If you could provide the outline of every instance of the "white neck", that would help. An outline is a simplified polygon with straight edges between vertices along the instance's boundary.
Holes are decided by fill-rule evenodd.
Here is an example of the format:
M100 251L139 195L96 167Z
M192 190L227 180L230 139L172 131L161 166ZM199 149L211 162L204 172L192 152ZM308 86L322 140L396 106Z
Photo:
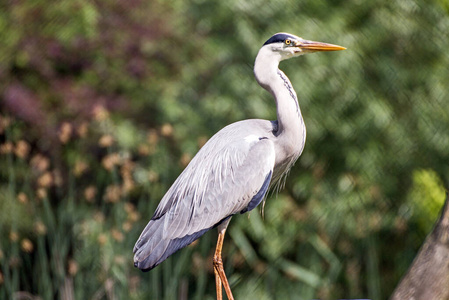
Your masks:
M278 67L279 63L282 59L281 55L266 47L262 47L257 55L254 68L254 72L257 80L260 85L274 96L277 108L278 129L277 136L284 135L293 142L303 143L305 138L305 127L297 99L297 96L288 78Z

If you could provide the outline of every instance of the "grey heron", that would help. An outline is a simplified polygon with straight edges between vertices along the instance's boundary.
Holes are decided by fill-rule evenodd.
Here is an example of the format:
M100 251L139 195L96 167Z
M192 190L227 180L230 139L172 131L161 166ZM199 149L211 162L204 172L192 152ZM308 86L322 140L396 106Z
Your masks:
M280 61L318 51L327 51L344 50L342 46L306 40L288 33L277 33L265 42L259 51L254 64L254 72L257 82L274 97L277 108L277 120L271 121L258 119L244 120L226 126L207 141L172 185L160 202L153 216L141 234L134 248L134 265L144 271L148 271L160 264L176 251L190 244L212 228L218 228L218 239L213 261L218 300L222 298L222 284L229 299L234 299L224 271L221 254L225 233L232 216L236 214L242 214L252 210L264 200L270 187L283 180L294 163L302 153L306 138L306 130L296 94L287 76L278 68Z

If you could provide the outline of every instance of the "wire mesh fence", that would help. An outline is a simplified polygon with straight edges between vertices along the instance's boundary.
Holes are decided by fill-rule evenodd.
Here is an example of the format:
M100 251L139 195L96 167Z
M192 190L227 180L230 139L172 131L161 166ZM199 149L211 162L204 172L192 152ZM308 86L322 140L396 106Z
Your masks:
M24 295L36 299L213 299L216 295L211 261L216 237L213 230L147 274L133 268L132 247L167 189L207 139L228 123L249 118L276 119L276 110L272 97L255 82L252 67L257 51L272 34L282 31L347 47L346 51L324 55L311 55L279 65L295 86L307 128L307 143L302 156L291 171L283 191L269 195L263 219L258 210L232 219L224 250L225 268L237 299L282 299L387 298L406 270L440 211L449 179L449 114L447 109L449 68L448 42L449 9L445 1L313 1L117 1L96 2L63 0L51 5L46 1L27 2L9 1L0 9L0 88L0 298L13 299Z

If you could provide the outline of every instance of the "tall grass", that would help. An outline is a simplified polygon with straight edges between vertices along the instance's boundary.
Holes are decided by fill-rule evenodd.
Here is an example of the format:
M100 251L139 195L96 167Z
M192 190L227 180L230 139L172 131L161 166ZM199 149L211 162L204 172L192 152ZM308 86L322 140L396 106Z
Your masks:
M210 264L216 237L215 233L206 234L202 239L176 254L150 273L142 273L133 267L132 258L133 244L169 184L157 163L169 159L169 155L158 149L158 143L164 143L164 137L169 138L170 132L163 128L148 133L137 131L138 144L124 146L119 136L113 134L118 126L104 108L100 108L92 120L78 126L67 123L61 124L53 149L43 153L37 145L39 141L26 134L21 122L7 116L2 116L4 139L1 148L2 177L7 180L1 185L0 259L1 263L0 297L12 299L21 295L36 296L46 299L140 299L147 296L153 299L213 299L215 294L212 268ZM331 251L316 237L312 243L320 255L332 266L328 275L318 270L308 270L293 262L277 257L275 248L263 250L254 248L254 241L266 239L267 230L260 214L255 213L249 218L236 219L237 225L231 228L229 236L235 242L225 246L226 254L225 265L232 285L237 286L236 294L254 292L264 286L265 277L272 278L273 284L277 286L279 274L283 274L308 286L302 293L311 297L324 282L331 285L339 273L340 264ZM242 267L246 264L257 273L251 280L246 279ZM260 254L265 250L275 263L269 269ZM277 293L267 286L258 293L263 297ZM249 225L250 231L241 230ZM148 155L154 159L147 160Z

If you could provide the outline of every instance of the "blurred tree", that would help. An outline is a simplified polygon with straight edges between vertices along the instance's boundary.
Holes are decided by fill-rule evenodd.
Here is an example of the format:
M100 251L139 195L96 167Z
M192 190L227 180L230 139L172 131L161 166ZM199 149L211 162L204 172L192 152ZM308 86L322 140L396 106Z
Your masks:
M275 119L275 108L270 95L257 86L252 73L252 63L261 44L275 32L287 31L307 38L340 44L349 48L343 54L315 55L281 65L297 90L308 131L306 150L288 178L285 191L268 199L263 220L257 212L233 220L226 250L226 266L236 298L288 299L335 298L385 298L408 267L425 237L425 226L438 206L435 195L422 191L448 184L449 114L444 103L448 98L449 57L446 33L449 29L448 6L442 1L395 0L364 3L357 1L188 1L60 1L56 4L43 1L11 1L1 4L0 15L0 281L0 298L8 298L22 290L49 300L73 293L76 298L173 299L185 294L194 299L211 299L214 295L213 273L209 264L216 233L210 233L151 272L143 274L132 267L132 246L166 190L207 138L227 124L245 118Z
M449 262L447 258L449 254L448 236L449 228L449 197L445 202L439 218L434 227L427 237L417 256L397 287L391 297L392 300L397 299L447 299L449 296L449 287L447 283L449 280Z

